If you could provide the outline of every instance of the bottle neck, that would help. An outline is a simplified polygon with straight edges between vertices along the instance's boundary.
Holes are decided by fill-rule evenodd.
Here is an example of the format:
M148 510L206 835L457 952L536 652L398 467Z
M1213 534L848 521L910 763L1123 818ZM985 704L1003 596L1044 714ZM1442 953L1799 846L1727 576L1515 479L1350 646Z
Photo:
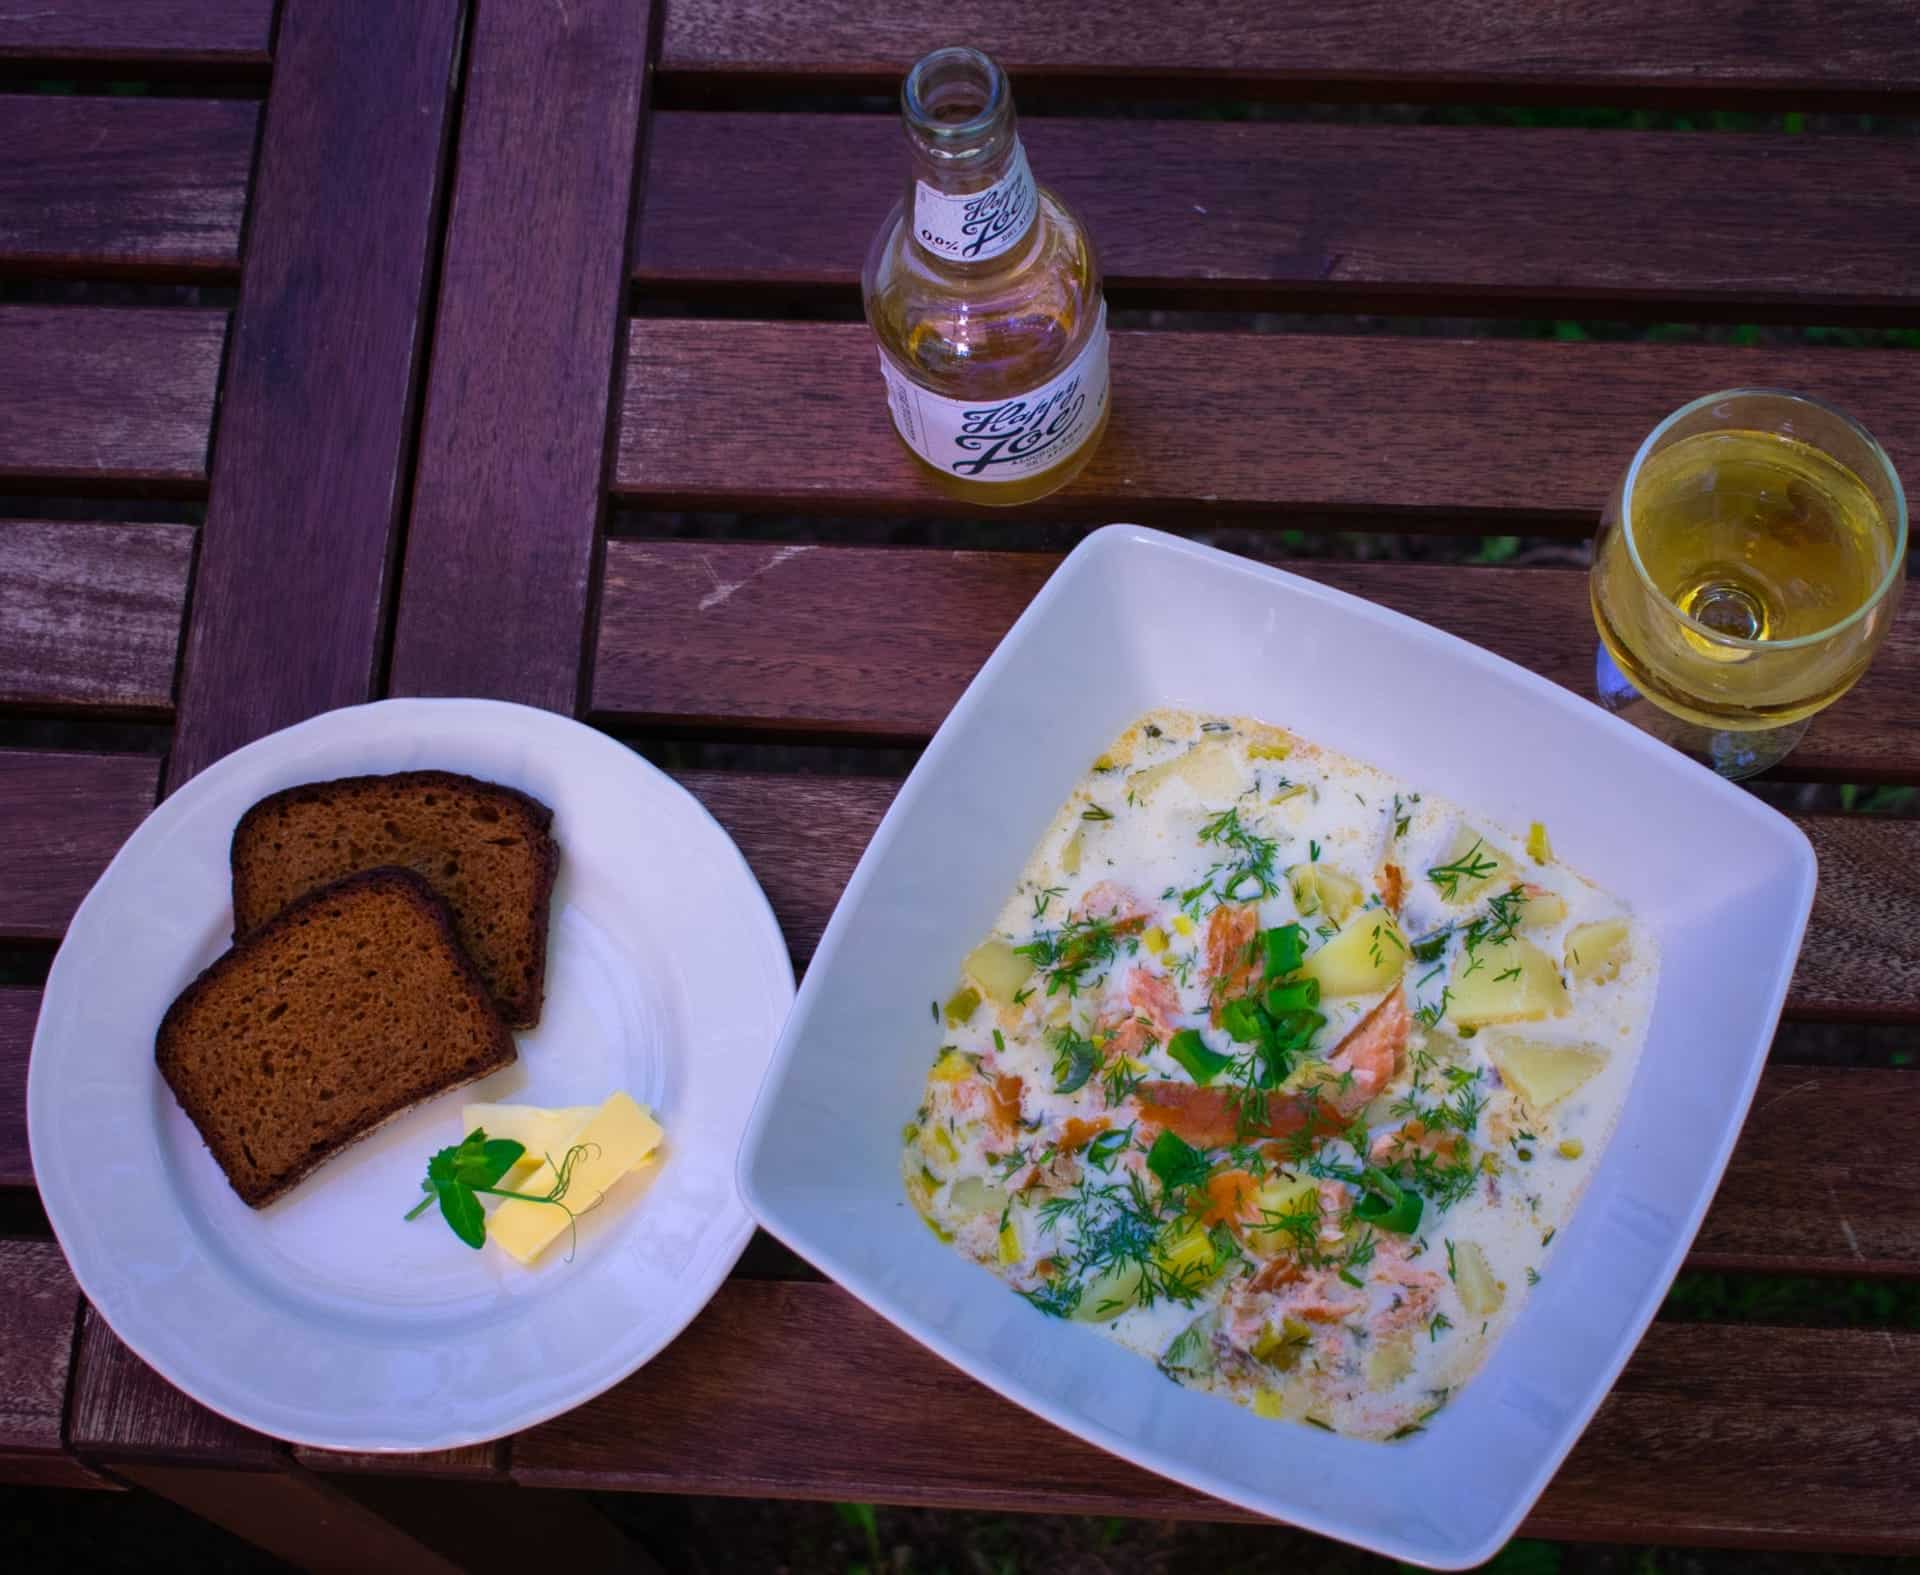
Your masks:
M902 94L903 122L913 159L908 208L914 242L927 256L965 267L979 266L1007 253L1024 241L1037 213L1037 195L1019 138L1010 89L998 65L978 50L955 48L936 51L920 60L909 73Z

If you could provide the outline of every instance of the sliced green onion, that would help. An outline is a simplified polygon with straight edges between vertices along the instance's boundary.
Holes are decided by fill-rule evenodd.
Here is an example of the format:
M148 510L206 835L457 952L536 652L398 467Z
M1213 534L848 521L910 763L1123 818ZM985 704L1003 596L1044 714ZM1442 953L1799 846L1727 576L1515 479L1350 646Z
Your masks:
M1272 985L1266 992L1264 1004L1269 1014L1278 1019L1290 1013L1311 1009L1320 1003L1321 985L1318 979L1309 978Z
M1304 929L1298 924L1291 923L1264 930L1261 937L1265 954L1264 975L1267 980L1273 980L1293 973L1301 967L1304 959L1306 936Z
M1423 1212L1424 1200L1420 1194L1402 1185L1384 1171L1370 1166L1364 1171L1362 1179L1363 1192L1353 1207L1354 1216L1379 1229L1400 1234L1411 1234L1418 1226Z
M1169 1055L1187 1071L1198 1085L1205 1086L1232 1064L1233 1057L1208 1049L1198 1031L1193 1029L1181 1029L1172 1036L1167 1047Z
M1262 1039L1264 1026L1258 1004L1252 1000L1244 998L1228 1002L1222 1009L1221 1025L1236 1043L1256 1043Z

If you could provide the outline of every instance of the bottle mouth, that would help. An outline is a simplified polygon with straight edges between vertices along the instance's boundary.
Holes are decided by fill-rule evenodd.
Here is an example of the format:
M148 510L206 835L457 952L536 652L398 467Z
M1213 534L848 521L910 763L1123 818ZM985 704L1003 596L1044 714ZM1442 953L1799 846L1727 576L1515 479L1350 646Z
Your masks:
M994 150L1010 117L1011 101L1006 75L988 55L972 47L954 46L933 51L917 61L907 74L902 92L902 114L911 138L920 149L935 159L957 161L975 159Z

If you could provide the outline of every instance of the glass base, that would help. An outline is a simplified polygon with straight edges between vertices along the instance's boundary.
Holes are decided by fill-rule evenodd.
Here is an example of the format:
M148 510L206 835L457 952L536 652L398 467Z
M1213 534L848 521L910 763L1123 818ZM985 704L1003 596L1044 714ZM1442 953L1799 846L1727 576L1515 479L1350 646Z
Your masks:
M1729 780L1742 780L1763 772L1784 759L1799 743L1810 726L1810 718L1775 728L1752 730L1722 730L1705 727L1671 714L1647 699L1620 670L1603 644L1598 644L1595 661L1595 694L1601 706Z

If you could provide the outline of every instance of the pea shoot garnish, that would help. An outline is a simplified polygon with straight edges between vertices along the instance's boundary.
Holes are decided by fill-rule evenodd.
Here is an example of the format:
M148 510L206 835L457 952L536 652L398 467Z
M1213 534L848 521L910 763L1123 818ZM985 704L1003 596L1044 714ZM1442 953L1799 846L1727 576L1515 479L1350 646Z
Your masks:
M598 1145L574 1145L555 1167L554 1186L545 1194L524 1193L501 1189L497 1184L526 1153L524 1144L510 1139L489 1139L482 1128L476 1128L458 1145L443 1148L430 1158L421 1190L427 1194L403 1217L414 1220L437 1200L444 1219L459 1239L477 1251L486 1240L486 1216L478 1196L487 1195L558 1206L573 1219L575 1213L563 1202L577 1162Z

